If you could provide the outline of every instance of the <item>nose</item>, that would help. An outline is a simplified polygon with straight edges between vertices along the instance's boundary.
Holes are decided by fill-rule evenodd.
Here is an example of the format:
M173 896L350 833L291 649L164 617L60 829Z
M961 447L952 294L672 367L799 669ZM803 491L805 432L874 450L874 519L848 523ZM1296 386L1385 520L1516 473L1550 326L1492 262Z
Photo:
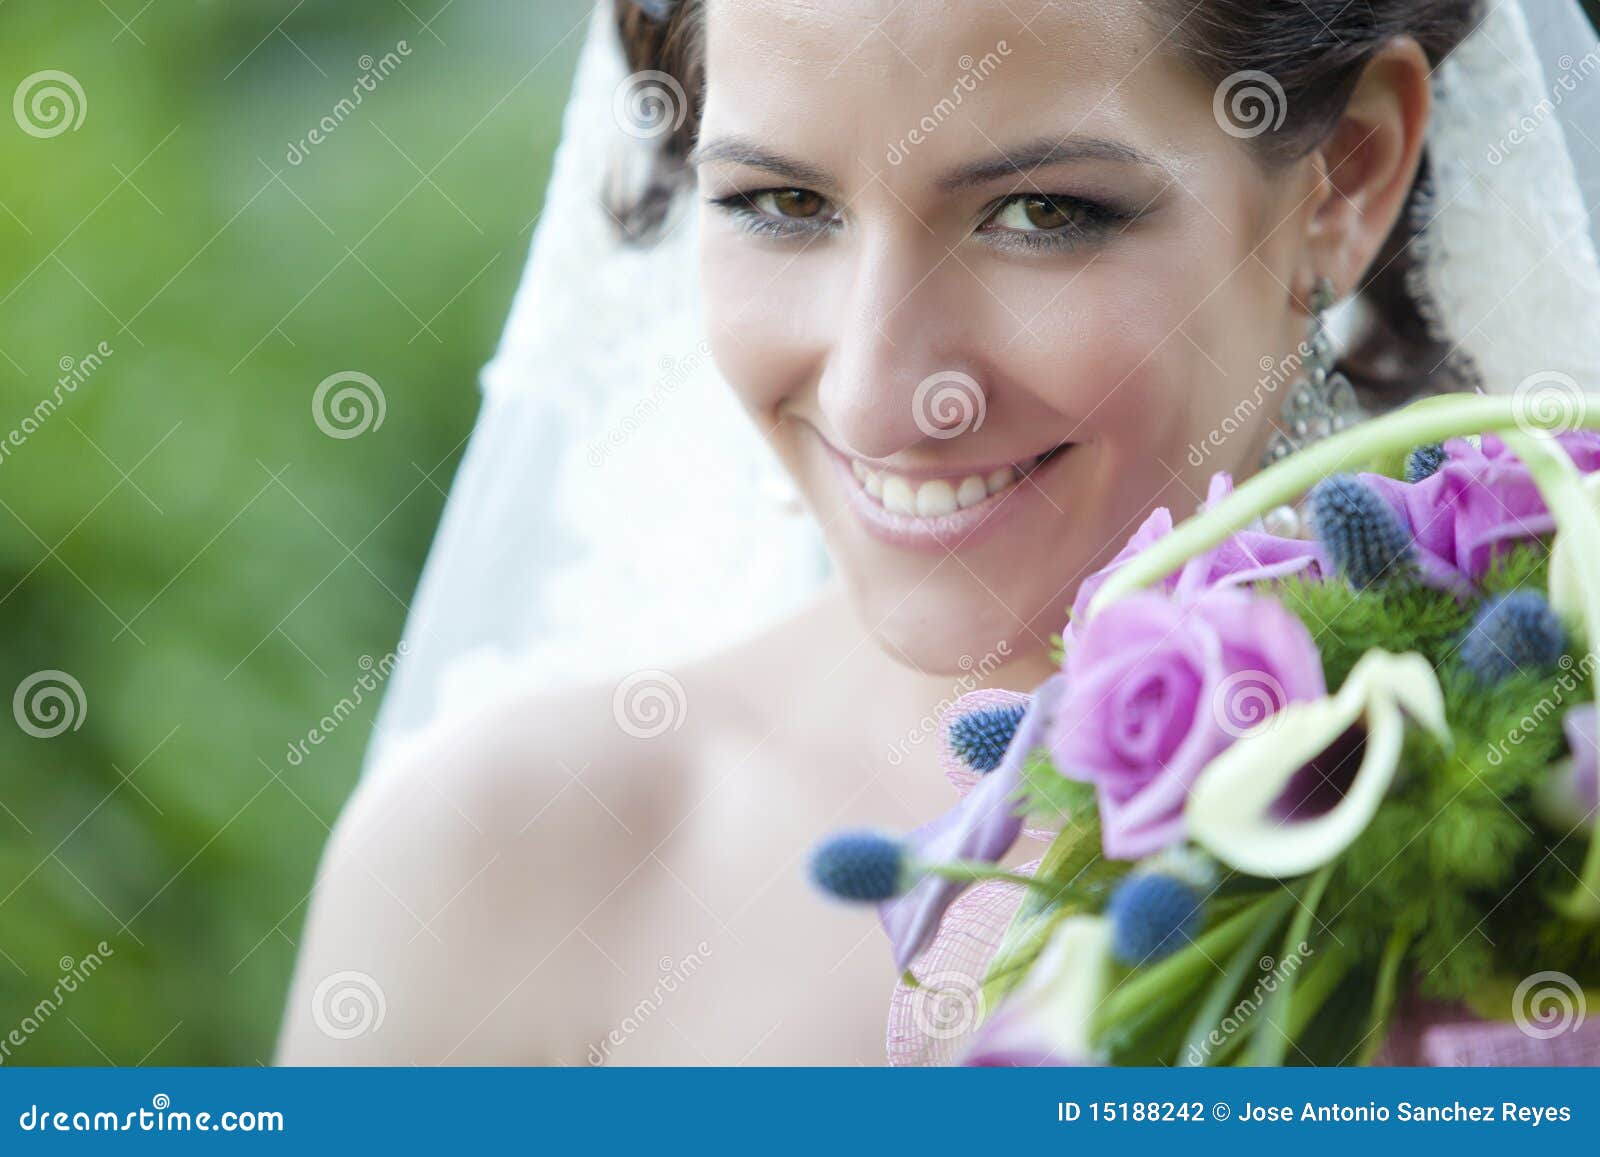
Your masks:
M822 370L818 395L821 411L842 447L863 458L885 459L920 443L957 437L981 425L988 405L976 366L964 350L964 326L956 302L951 299L949 266L917 238L880 236L862 244L849 291L841 296L833 345Z

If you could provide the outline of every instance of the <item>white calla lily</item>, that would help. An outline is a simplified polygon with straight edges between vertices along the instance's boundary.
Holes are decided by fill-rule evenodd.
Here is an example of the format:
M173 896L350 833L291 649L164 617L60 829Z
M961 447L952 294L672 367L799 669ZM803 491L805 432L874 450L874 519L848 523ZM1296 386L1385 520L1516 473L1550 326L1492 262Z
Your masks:
M1600 561L1600 545L1586 539L1572 531L1558 531L1553 542L1548 565L1548 600L1553 610L1566 622L1585 623L1585 576L1596 573L1595 567ZM1600 515L1600 471L1583 476L1582 486L1594 510Z
M1102 916L1070 915L1055 930L1023 982L980 1028L962 1063L977 1066L1083 1066L1103 1063L1104 1058L1094 1048L1091 1037L1092 1018L1110 990L1112 969L1110 920Z
M1390 788L1399 765L1407 714L1449 743L1443 696L1431 664L1418 653L1396 654L1374 649L1359 659L1337 694L1320 700L1290 704L1248 732L1209 763L1199 777L1186 805L1186 822L1191 837L1224 862L1255 876L1296 877L1326 864L1346 848L1365 830ZM1338 802L1326 812L1304 819L1284 817L1274 811L1297 774L1359 724L1364 724L1365 736L1360 765Z

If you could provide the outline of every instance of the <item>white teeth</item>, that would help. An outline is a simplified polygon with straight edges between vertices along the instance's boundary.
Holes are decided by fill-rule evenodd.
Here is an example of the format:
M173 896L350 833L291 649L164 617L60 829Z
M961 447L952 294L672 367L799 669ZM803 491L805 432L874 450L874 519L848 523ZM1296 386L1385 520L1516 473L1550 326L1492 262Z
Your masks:
M893 513L924 518L936 518L974 507L1010 487L1039 464L1045 455L1039 455L1015 466L999 467L986 476L975 474L965 476L957 482L945 479L932 479L919 483L891 472L875 470L858 460L851 459L852 472L867 494Z
M886 475L883 480L881 501L886 509L893 513L908 514L915 513L916 499L910 483L905 479L896 475Z
M963 509L976 505L987 498L989 491L983 478L976 475L970 475L962 480L956 492L956 501L959 507Z
M956 490L945 480L931 480L923 483L917 490L915 504L915 512L918 517L928 518L951 514L958 508Z

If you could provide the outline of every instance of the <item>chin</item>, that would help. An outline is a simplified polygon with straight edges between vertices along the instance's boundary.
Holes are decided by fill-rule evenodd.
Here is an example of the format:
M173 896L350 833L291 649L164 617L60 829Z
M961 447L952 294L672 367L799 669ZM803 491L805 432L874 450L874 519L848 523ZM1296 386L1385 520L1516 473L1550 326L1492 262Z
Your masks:
M866 561L858 557L840 561L851 600L864 632L893 660L930 675L985 675L1029 657L1041 661L1049 652L1051 635L1060 631L1066 620L1066 602L1071 592L1010 590L997 576L976 576L951 557L935 563L924 560L920 569L884 566L885 560ZM1027 620L1007 607L1023 608L1038 603L1038 609Z

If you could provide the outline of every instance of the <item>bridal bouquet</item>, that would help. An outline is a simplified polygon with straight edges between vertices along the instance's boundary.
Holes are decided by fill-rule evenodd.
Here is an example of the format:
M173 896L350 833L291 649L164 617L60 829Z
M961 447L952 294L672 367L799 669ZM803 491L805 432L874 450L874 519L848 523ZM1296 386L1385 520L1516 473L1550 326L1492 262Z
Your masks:
M1029 696L980 691L957 702L944 723L947 770L967 794L951 812L903 838L868 831L838 834L815 850L811 875L830 894L877 904L910 995L929 980L926 962L981 945L955 1059L968 1064L1322 1064L1439 1061L1440 1048L1407 1054L1429 1024L1457 1033L1453 1059L1505 1060L1509 1051L1535 1063L1600 1062L1593 1035L1582 1037L1588 986L1600 985L1600 854L1594 641L1600 628L1600 432L1600 414L1558 424L1511 399L1472 395L1423 402L1317 443L1233 489L1219 474L1200 514L1177 526L1158 509L1110 565L1084 583L1059 643L1060 670ZM1260 516L1304 495L1311 538L1268 534ZM1025 832L1050 839L1042 860L1016 871L998 865Z

